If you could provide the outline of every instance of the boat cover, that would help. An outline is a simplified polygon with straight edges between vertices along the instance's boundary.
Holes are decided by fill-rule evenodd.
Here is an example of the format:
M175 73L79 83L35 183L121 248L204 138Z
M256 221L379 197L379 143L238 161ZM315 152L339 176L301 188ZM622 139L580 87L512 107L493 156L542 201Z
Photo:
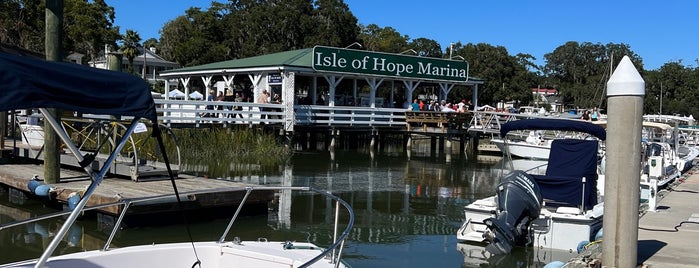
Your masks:
M142 117L157 123L157 118L155 106L148 84L142 79L133 75L121 72L100 69L72 63L46 61L26 56L22 56L0 53L0 111L37 108L55 108L84 113L105 115Z
M606 140L606 132L604 128L589 122L576 120L554 119L523 119L505 123L501 126L500 133L500 137L505 137L508 132L518 130L549 130L572 131L576 131L590 134L602 140Z
M584 207L582 208L587 211L597 204L597 159L598 141L594 140L564 139L552 140L546 175L533 175L541 190L542 198L568 205Z

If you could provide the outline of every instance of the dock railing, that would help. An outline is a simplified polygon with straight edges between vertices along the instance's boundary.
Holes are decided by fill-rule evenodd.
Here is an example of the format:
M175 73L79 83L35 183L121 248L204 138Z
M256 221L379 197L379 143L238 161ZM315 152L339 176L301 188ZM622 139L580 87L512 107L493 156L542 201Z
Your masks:
M434 127L438 128L443 132L449 129L468 129L473 113L469 111L465 113L453 112L422 111L404 111L406 124L408 131L411 131L414 127L418 127L425 131L429 127Z
M293 131L293 125L360 126L405 126L405 109L344 106L298 105L289 106L285 104L262 104L246 102L209 101L179 100L170 100L156 99L155 101L159 115L159 119L167 126L174 124L194 124L195 128L203 124L221 124L225 126L232 124L245 124L249 125L262 124L282 125L285 130Z

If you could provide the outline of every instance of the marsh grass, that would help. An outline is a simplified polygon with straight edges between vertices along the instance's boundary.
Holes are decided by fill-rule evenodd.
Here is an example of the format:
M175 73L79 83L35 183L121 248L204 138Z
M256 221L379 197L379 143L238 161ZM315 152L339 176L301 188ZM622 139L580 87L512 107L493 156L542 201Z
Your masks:
M287 161L292 156L292 151L282 144L276 135L268 133L258 129L215 129L175 129L174 133L178 140L182 156L184 171L214 177L224 177L246 175L261 175L278 172L278 167Z

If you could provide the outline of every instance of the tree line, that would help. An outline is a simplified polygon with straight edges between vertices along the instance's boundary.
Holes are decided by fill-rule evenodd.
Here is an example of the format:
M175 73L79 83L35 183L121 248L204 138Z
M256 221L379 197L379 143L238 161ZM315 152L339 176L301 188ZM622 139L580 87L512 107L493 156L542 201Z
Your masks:
M352 48L392 53L411 53L425 57L465 59L470 65L470 76L485 80L485 84L479 87L479 103L513 102L519 105L534 105L531 88L557 88L562 102L579 108L606 107L606 83L612 71L624 55L628 55L646 82L645 114L675 114L699 116L699 100L695 93L699 87L699 68L676 61L669 61L656 70L644 70L642 57L634 52L627 43L598 43L569 41L544 55L544 65L536 65L534 56L522 53L511 55L504 46L481 43L456 42L443 49L436 40L402 34L392 27L373 24L361 25L343 0L231 0L227 2L212 2L210 7L204 10L193 7L185 10L183 14L168 22L161 28L159 38L142 41L137 32L127 29L122 36L119 26L114 25L115 10L102 0L65 0L63 49L67 52L78 52L86 55L85 62L101 57L105 46L122 51L131 64L140 47L154 47L163 58L188 66L318 46L346 47L357 42ZM43 53L44 47L44 2L32 0L0 0L0 42ZM470 88L455 88L453 92L459 96L470 96Z

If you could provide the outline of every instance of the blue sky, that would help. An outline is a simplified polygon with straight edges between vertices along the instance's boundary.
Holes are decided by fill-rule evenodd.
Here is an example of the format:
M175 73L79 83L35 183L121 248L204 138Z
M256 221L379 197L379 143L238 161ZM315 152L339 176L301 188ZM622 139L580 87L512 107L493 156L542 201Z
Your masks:
M422 37L437 40L444 50L451 42L474 43L486 43L497 46L504 46L510 54L527 53L537 58L536 64L544 64L543 56L569 41L600 43L626 43L643 59L645 70L659 69L664 63L680 61L686 66L696 67L699 56L699 1L689 0L664 1L628 0L606 1L598 0L576 1L531 0L489 1L435 0L431 1L391 0L344 0L361 24L376 24L382 27L392 27L402 34L414 38ZM136 30L143 39L159 37L159 31L165 23L184 13L191 6L207 8L212 0L149 0L143 1L105 0L116 9L116 25L121 27L122 34L128 29Z

